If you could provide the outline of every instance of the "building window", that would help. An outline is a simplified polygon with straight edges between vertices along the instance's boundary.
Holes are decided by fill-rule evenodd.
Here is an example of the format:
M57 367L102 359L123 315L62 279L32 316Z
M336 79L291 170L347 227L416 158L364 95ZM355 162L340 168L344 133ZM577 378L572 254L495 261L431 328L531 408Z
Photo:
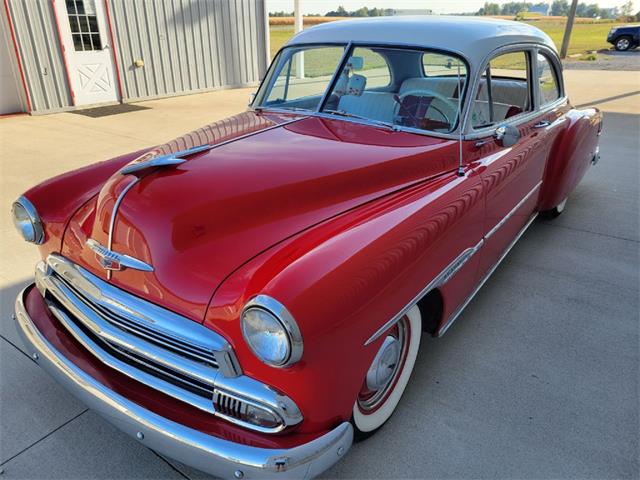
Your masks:
M76 51L83 51L102 50L101 38L99 32L94 0L66 0L66 4L72 37L74 45Z

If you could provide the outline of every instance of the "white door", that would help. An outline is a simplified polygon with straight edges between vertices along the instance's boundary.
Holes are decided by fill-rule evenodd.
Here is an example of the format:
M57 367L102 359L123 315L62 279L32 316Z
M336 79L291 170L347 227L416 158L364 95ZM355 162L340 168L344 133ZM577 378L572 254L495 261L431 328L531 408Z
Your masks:
M75 105L84 105L118 101L114 66L111 46L108 41L108 29L103 2L99 0L54 0L54 7L57 13L68 66L71 85L75 96Z

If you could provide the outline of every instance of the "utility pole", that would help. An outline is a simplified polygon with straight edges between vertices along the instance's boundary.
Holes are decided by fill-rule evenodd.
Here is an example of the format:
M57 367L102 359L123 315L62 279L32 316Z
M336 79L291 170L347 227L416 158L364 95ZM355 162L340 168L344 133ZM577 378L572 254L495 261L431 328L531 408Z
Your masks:
M568 49L572 30L575 18L578 2L578 0L572 0L572 2L569 13L565 29L561 50L560 55L560 59L565 59L567 54Z
M303 30L303 17L301 8L300 4L302 0L294 0L294 33L297 34ZM296 74L297 78L304 78L304 52L300 52L296 54Z

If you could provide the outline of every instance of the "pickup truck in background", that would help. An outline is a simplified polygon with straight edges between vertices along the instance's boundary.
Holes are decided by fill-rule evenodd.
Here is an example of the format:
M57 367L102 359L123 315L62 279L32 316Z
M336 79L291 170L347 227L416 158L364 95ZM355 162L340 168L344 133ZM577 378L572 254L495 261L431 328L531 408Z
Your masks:
M607 38L607 42L612 44L617 51L625 51L636 48L640 45L640 25L631 25L627 26L621 26L612 28L609 33Z

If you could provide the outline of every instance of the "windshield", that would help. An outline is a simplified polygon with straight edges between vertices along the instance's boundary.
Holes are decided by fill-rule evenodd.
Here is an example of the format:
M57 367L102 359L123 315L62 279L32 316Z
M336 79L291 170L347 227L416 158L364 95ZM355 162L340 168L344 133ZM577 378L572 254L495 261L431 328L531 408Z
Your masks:
M467 66L457 55L424 49L357 45L351 47L331 45L286 47L278 54L253 103L253 108L304 110L311 114L320 114L352 119L390 128L413 129L449 133L455 130L467 82Z

